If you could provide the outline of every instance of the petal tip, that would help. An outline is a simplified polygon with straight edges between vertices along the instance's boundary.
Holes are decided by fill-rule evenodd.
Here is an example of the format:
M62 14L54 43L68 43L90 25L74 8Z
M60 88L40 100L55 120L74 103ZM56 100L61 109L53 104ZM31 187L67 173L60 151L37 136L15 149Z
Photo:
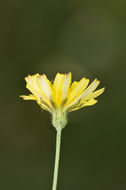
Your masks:
M105 91L106 87L104 87L102 88L103 92Z
M25 81L27 82L31 77L31 75L29 75L25 77Z
M96 82L100 83L100 79L99 81L97 78L93 81L97 81Z
M67 75L65 76L71 78L72 76L71 72L69 72L63 75Z
M71 72L68 72L67 75L71 75Z
M106 88L104 86L101 90L103 94Z
M25 95L20 95L19 98L25 99Z

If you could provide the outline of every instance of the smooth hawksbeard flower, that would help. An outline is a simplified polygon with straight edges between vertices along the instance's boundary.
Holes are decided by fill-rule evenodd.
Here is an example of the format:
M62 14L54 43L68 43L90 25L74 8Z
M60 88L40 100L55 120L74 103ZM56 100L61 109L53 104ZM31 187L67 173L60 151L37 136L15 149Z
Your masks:
M66 126L67 122L67 116L68 112L71 112L79 109L83 107L88 106L94 105L97 101L98 100L94 99L104 92L104 88L95 91L100 82L96 78L88 87L89 81L89 79L83 78L78 82L76 81L71 84L71 74L70 72L67 74L63 74L57 73L53 83L48 80L45 74L42 75L36 74L25 78L27 85L26 83L26 88L31 91L32 94L28 95L29 96L24 95L20 96L25 100L35 100L40 106L43 109L50 112L52 115L52 123L54 127L55 127L57 131L56 146L55 163L54 172L54 176L53 181L52 190L56 190L57 187L58 171L60 152L61 133L62 129Z
M25 78L27 85L26 83L26 88L30 90L32 94L28 95L29 96L23 95L19 97L21 97L25 100L35 100L39 104L41 108L51 113L53 118L52 122L55 128L58 129L59 127L64 128L67 123L67 113L70 112L77 110L83 107L94 105L97 101L95 98L104 92L104 88L100 89L96 91L95 90L98 86L100 82L100 81L96 79L88 86L90 80L86 78L82 78L79 82L75 81L71 84L71 72L70 72L66 74L63 74L57 73L53 83L48 80L45 74L41 75L37 74L33 75L29 75Z

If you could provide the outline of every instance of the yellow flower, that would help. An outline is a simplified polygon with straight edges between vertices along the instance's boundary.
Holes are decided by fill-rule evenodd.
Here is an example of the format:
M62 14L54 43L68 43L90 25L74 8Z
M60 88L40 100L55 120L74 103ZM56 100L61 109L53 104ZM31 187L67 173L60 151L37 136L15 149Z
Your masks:
M37 74L30 76L32 75L30 75L25 78L26 82L26 88L33 93L27 96L25 95L19 96L21 97L25 100L35 100L39 104L41 108L51 113L53 117L53 125L57 128L58 128L60 124L61 128L65 127L65 126L67 122L67 118L66 116L68 112L71 112L79 109L83 107L88 106L94 105L97 101L95 98L104 92L104 88L95 91L100 82L100 81L96 79L88 86L89 82L89 79L83 78L78 82L76 81L71 84L71 74L70 72L66 74L63 74L57 73L53 83L48 80L45 74L41 75Z

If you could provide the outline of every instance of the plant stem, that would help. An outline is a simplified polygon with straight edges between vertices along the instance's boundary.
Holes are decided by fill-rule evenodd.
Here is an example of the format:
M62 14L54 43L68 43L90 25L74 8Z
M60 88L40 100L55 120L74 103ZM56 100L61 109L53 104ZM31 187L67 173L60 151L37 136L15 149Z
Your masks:
M57 186L58 172L59 165L60 151L61 137L61 131L63 130L59 129L57 130L56 143L56 148L55 159L54 174L53 179L53 183L52 190L56 190Z

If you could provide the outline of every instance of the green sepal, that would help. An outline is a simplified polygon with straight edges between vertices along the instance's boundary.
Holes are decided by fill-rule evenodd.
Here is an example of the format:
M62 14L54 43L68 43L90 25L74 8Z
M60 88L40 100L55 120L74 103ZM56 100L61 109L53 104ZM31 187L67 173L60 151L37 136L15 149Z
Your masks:
M60 130L64 128L67 124L67 120L68 122L67 117L67 112L66 111L58 110L56 112L55 110L52 114L52 122L53 126L57 129L55 130Z

